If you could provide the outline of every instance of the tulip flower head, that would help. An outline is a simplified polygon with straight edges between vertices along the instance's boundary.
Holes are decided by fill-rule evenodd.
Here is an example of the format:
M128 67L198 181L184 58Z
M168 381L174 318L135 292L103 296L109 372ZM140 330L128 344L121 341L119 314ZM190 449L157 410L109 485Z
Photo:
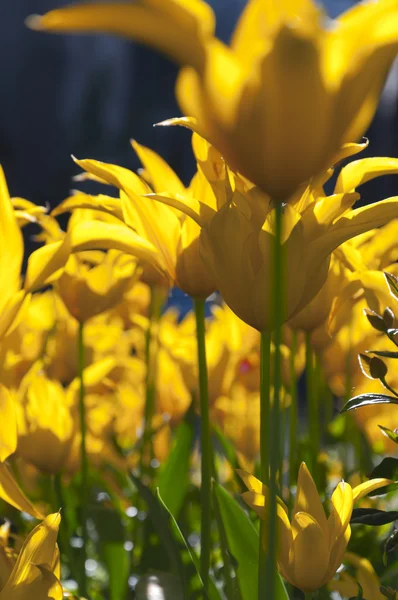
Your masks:
M327 517L313 479L306 466L303 462L299 471L295 504L291 519L289 519L286 506L278 498L277 511L279 532L278 565L282 576L293 585L305 592L316 591L331 580L342 562L345 551L351 535L350 522L353 507L355 502L372 491L392 482L381 478L367 481L353 488L347 482L341 482L332 494L329 517ZM262 519L266 519L267 511L268 488L253 476L243 471L238 471L249 491L243 493L243 499Z
M250 0L242 13L229 46L222 43L214 36L215 18L211 8L201 0L140 0L135 2L79 4L50 12L46 16L30 18L29 24L32 28L49 31L107 32L122 35L150 45L162 51L182 65L177 83L176 94L183 112L195 118L198 131L213 143L232 167L250 179L276 200L285 201L304 182L332 164L333 156L345 142L358 139L366 130L375 112L384 81L398 49L398 8L394 0L360 3L333 21L311 0Z

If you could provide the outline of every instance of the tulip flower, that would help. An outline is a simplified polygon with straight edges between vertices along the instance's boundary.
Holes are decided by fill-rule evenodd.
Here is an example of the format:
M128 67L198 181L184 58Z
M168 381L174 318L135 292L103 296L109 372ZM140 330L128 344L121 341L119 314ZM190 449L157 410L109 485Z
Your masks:
M21 385L20 399L17 403L18 441L17 451L20 456L44 473L53 474L60 472L66 462L71 448L72 440L75 430L70 408L67 401L65 390L59 382L50 380L35 367L27 375Z
M343 143L358 139L367 129L375 112L384 81L398 49L398 9L395 0L362 3L331 21L312 0L294 1L250 0L242 13L229 47L214 37L214 16L209 6L201 0L168 0L140 0L133 2L79 4L50 12L42 17L30 17L29 24L33 29L61 32L73 31L114 33L148 44L164 52L183 66L178 77L176 93L183 112L195 118L197 130L218 148L232 168L242 173L275 199L285 202L300 185L332 164L334 155Z
M278 497L277 516L279 531L278 564L282 576L293 585L305 592L314 592L330 581L341 564L351 534L350 521L354 503L373 491L391 483L389 479L380 478L369 480L353 488L347 482L341 482L334 491L331 500L331 511L327 518L313 479L306 466L303 462L299 471L295 504L290 521L286 507ZM261 519L267 519L268 488L252 475L243 471L238 471L249 491L243 493L242 497Z
M149 257L150 265L154 265L162 277L181 288L184 292L195 298L206 298L217 289L211 272L203 263L199 249L200 226L183 213L171 207L147 202L142 196L153 192L171 194L177 196L195 197L201 193L199 177L194 177L190 186L186 189L174 172L164 160L153 151L133 141L133 146L144 167L143 176L146 181L124 168L91 160L76 160L77 164L90 173L91 176L116 186L122 191L120 201L102 196L94 197L80 193L68 199L53 211L54 217L64 212L84 208L90 208L100 210L121 220L133 231L146 243L156 250L156 261ZM145 266L142 280L150 284L159 283L159 277L154 270ZM106 247L114 247L118 236L117 231L113 238Z
M132 283L136 264L132 257L117 250L112 250L100 257L100 262L92 262L76 255L70 257L62 275L57 281L57 290L69 312L80 322L84 322L90 318L112 308L121 301L124 293Z
M355 579L346 571L339 573L339 578L331 581L328 585L329 590L338 592L345 598L357 597L358 591L358 584L361 585L363 592L363 600L385 600L385 596L380 591L380 581L369 560L351 552L347 552L344 556L343 563L355 568Z
M4 561L2 561L2 571L0 575L1 586L0 593L0 600L57 600L63 600L63 591L59 579L60 575L59 568L59 551L56 543L61 517L59 513L49 515L28 535L19 552L12 569L8 563L6 572L4 572Z

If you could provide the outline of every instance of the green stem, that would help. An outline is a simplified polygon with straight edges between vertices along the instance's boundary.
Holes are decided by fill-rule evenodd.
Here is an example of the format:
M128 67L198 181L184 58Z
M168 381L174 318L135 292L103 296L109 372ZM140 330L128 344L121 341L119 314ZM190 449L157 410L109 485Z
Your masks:
M67 558L72 575L75 575L76 571L75 564L75 559L70 542L72 534L68 514L68 509L65 500L63 491L62 478L60 473L56 473L52 479L54 500L53 503L53 507L54 511L62 510L62 518L60 526L60 532L61 552L63 551Z
M84 371L85 360L84 343L84 323L79 323L78 338L78 375L80 383L79 394L79 412L81 440L81 488L80 493L81 521L83 544L81 551L80 578L80 592L82 596L87 596L87 582L85 566L87 558L88 532L87 527L88 497L88 460L86 444L86 411L85 402Z
M316 596L315 595L315 594L311 592L308 592L304 593L304 600L314 600Z
M265 483L269 483L269 425L271 410L270 387L270 369L271 347L271 337L269 332L265 332L261 334L260 359L260 466L261 480ZM266 574L265 570L266 558L263 541L267 534L264 521L261 521L260 525L259 548L258 583L258 600L266 598Z
M319 430L319 404L317 378L316 369L314 363L315 356L314 355L311 342L311 335L308 331L305 336L306 356L306 377L307 395L309 422L309 437L310 463L309 468L314 480L315 484L319 486L319 477L318 458L320 445Z
M289 478L288 482L289 494L289 502L292 508L293 504L293 495L291 491L292 484L296 476L297 453L298 417L297 377L295 367L295 360L297 352L297 332L293 330L290 357L290 395L291 399L289 429Z
M208 378L206 356L205 333L205 301L201 299L194 299L196 322L197 348L199 379L199 393L201 425L201 539L200 572L204 587L205 593L208 595L211 546L211 480L213 468L213 456L211 440L209 411Z
M144 417L144 427L142 448L141 455L141 472L145 473L149 476L151 472L151 461L153 457L153 453L152 424L156 406L156 377L158 354L158 329L160 316L163 303L163 292L161 288L156 287L152 287L149 311L149 317L148 328L146 334L146 347L145 345L147 371L146 378L146 391Z
M273 255L273 279L271 305L272 324L274 329L273 338L274 344L273 367L273 400L269 422L268 440L269 444L270 469L269 488L270 492L269 505L266 568L266 582L267 598L274 598L277 569L277 508L278 476L280 461L282 437L281 432L281 416L280 412L281 406L282 378L282 356L281 352L282 338L282 327L284 320L284 268L282 238L283 212L283 207L281 203L277 203L275 207L275 239Z

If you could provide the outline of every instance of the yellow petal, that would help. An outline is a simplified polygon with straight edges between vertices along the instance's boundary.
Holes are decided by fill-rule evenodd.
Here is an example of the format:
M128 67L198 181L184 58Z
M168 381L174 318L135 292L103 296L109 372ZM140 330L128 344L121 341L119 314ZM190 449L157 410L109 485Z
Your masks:
M84 250L103 249L111 249L113 248L134 256L141 260L149 262L158 269L165 271L165 267L163 258L155 247L145 239L138 235L127 226L107 223L100 221L84 221L76 224L71 231L71 247L74 252L80 252Z
M3 308L0 314L0 339L14 331L24 317L30 304L31 294L27 294L23 289L9 298L6 304Z
M54 217L67 212L71 212L77 209L92 209L98 211L102 211L115 217L123 221L123 216L121 204L119 199L107 196L102 194L95 196L82 193L78 193L66 199L52 211L51 215Z
M41 287L49 284L56 276L60 274L61 270L65 265L70 255L71 251L70 237L67 235L64 240L45 245L32 253L29 258L28 262L24 287L25 291L35 291Z
M7 282L7 285L3 285L2 293L0 299L0 313L2 308L12 294L18 291L20 284L20 275L23 257L23 238L15 216L13 207L10 199L6 182L3 170L0 165L0 237L1 241L0 264L0 277L2 282Z
M0 463L0 498L2 499L19 510L25 512L38 519L43 519L43 515L31 504L22 491L13 477L8 467L5 463Z
M352 192L361 185L371 180L380 176L398 173L398 159L383 157L372 157L354 161L343 167L337 180L334 193L344 193Z
M129 2L93 3L73 6L49 12L43 17L30 17L27 24L33 29L59 32L74 31L111 33L134 39L139 42L148 44L167 54L174 60L200 68L204 60L203 40L214 32L214 13L208 4L199 0L142 0L134 3Z
M14 453L17 447L17 426L16 413L14 399L6 387L2 384L0 384L0 412L1 416L0 429L0 461L4 462L8 457Z
M305 463L303 462L300 467L298 478L296 498L293 511L293 515L299 512L302 512L310 514L320 526L325 535L327 535L327 519L314 481Z
M61 599L59 587L55 583L54 578L48 575L48 571L52 572L55 567L57 556L57 549L56 542L61 518L59 513L49 515L29 534L20 551L12 572L8 581L0 595L1 600L27 600L33 598L40 600L52 599L57 600ZM35 591L34 597L30 594L30 590ZM52 595L47 595L50 590Z
M241 469L236 469L236 471L241 478L248 489L248 490L257 494L264 494L264 486L262 482L251 474Z
M156 194L148 194L147 197L158 201L179 210L184 214L193 219L200 227L204 226L207 220L210 220L215 213L210 207L200 201L190 197L186 193L184 196L172 197L170 195Z
M156 193L167 192L172 195L177 194L184 193L185 188L181 181L164 159L160 157L157 153L133 140L132 139L131 143L145 169L149 175L149 178L151 186Z
M355 502L360 499L372 492L382 487L385 487L395 482L391 480L384 478L377 478L364 482L353 489L353 501Z
M343 535L349 524L351 518L353 507L353 491L350 485L345 482L341 482L335 490L332 496L332 509L328 519L329 539L329 548L331 550L337 539Z
M370 141L366 138L364 138L364 142L360 143L347 143L343 145L340 149L334 156L332 160L332 164L335 165L341 161L347 158L357 154L361 152L368 147Z
M329 555L327 547L327 541L321 528L315 519L307 513L302 512L296 514L292 523L292 528L296 529L298 532L293 542L292 549L291 564L288 573L292 580L295 586L306 592L315 591L323 585L323 580L328 567Z

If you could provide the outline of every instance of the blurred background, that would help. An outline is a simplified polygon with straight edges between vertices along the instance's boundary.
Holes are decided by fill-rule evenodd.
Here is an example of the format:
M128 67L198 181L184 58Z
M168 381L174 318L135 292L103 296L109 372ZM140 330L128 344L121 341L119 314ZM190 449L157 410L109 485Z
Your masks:
M133 138L159 152L187 183L194 169L190 149L190 136L188 131L177 128L153 128L154 123L180 114L174 99L174 84L177 68L155 52L127 41L106 36L52 35L29 31L24 24L26 17L33 13L40 14L68 3L60 0L18 0L1 3L0 14L0 68L2 87L0 98L0 161L5 171L11 194L28 198L38 204L54 206L67 196L74 185L70 178L78 171L70 158L71 153L82 158L87 157L114 162L136 170L139 165L128 139ZM388 81L377 116L369 134L371 142L368 154L397 156L397 69L393 69ZM246 0L208 0L216 13L218 35L224 42L228 40ZM377 194L377 199L393 195L397 187L396 179L384 177L366 190L365 196ZM325 0L324 5L332 18L356 2L349 0Z

